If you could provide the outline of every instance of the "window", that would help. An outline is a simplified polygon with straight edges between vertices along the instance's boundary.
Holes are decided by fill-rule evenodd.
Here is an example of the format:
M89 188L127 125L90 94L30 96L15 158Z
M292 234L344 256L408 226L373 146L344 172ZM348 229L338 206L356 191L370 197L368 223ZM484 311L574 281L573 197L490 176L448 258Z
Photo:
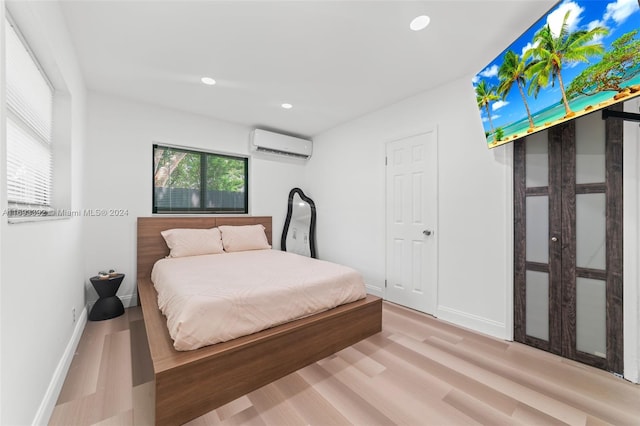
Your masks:
M6 64L7 118L6 122L7 142L7 196L9 208L9 216L46 216L52 214L51 202L53 165L52 161L53 89L28 47L14 26L7 20L6 25Z
M207 152L203 152L174 147L153 145L153 213L248 213L248 158L240 157Z

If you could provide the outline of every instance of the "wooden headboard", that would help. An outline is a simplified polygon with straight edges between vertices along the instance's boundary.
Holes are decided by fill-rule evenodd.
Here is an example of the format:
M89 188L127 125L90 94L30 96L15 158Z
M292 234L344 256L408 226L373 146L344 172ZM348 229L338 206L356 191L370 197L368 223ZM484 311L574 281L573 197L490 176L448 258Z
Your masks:
M230 217L138 217L137 222L137 279L149 279L153 265L158 260L165 257L169 254L169 250L160 232L164 230L175 228L210 228L223 225L247 225L262 224L265 228L265 232L270 245L272 242L272 216L232 216Z

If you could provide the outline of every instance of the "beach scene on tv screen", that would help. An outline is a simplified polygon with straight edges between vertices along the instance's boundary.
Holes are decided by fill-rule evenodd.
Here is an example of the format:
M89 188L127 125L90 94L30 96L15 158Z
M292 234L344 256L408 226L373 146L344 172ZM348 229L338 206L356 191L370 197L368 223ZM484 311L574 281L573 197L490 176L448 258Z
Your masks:
M567 0L559 3L474 77L473 84L488 146L491 148L640 95L640 0L617 0L601 1Z

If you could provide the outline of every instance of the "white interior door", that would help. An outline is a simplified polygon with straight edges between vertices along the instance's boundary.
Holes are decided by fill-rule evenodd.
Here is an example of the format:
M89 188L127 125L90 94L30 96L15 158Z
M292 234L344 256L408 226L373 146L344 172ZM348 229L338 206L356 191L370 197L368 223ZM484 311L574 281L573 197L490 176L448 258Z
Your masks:
M435 314L437 293L437 135L435 128L428 132L404 138L387 143L386 150L387 163L386 170L386 239L386 269L387 273L385 299L430 314Z

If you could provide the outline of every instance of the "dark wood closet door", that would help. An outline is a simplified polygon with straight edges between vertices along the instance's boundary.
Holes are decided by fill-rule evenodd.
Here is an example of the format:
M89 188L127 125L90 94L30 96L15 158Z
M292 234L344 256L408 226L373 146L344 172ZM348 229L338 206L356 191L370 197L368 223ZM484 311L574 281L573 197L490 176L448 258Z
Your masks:
M604 120L596 113L530 136L514 145L514 245L515 277L514 308L515 340L559 355L617 373L623 371L622 308L622 121L614 119Z

